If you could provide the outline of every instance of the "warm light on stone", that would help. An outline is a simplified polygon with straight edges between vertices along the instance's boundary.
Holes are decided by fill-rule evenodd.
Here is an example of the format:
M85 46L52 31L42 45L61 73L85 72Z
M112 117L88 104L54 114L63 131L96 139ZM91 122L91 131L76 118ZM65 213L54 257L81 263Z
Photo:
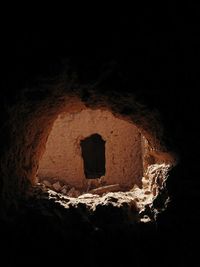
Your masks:
M4 177L3 195L7 203L15 194L28 198L33 196L40 199L52 199L66 208L71 206L76 207L82 204L91 211L95 211L97 206L106 206L110 204L121 209L125 209L134 221L147 221L155 219L156 215L165 208L168 201L165 182L169 174L170 169L176 164L176 158L165 145L162 126L159 120L159 116L155 111L151 111L136 101L132 95L121 95L114 93L106 95L90 89L87 94L81 89L73 92L62 90L62 86L57 86L53 94L42 100L40 98L34 106L27 102L20 103L12 117L13 127L11 138L12 142L2 162ZM92 140L92 136L97 136L97 147L89 146L96 140ZM100 156L100 167L94 167ZM84 158L84 142L86 146L86 158ZM96 148L98 153L91 157ZM88 153L91 148L92 153ZM19 134L15 135L18 130Z
M141 187L143 171L141 140L141 135L135 125L126 121L115 117L111 112L104 110L99 110L85 109L80 112L74 113L63 113L59 115L54 124L46 145L46 149L40 161L38 175L40 179L53 180L58 180L68 185L77 189L82 192L86 192L91 189L102 186L115 185L119 185L116 189L123 191L130 190L135 185ZM105 174L99 179L87 179L84 170L84 164L81 147L81 143L86 138L97 133L105 142ZM93 158L99 151L93 151Z

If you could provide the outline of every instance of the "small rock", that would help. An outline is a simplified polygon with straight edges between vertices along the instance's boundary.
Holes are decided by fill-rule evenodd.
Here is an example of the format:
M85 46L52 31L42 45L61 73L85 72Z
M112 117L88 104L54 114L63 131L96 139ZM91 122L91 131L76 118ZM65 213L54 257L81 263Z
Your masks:
M74 194L74 198L75 196L77 198L80 194L81 193L77 190L75 190Z
M101 195L105 193L107 193L112 191L115 192L113 191L118 191L120 190L120 186L119 184L115 184L113 185L109 185L96 188L89 191L89 193L91 193Z
M83 199L88 198L86 199L90 198L93 199L95 197L100 197L98 195L90 194L91 193L87 193L85 194L84 194L80 196L79 195L79 199Z
M67 196L68 194L68 196L73 197L73 194L75 189L72 187L68 192Z
M70 190L70 186L65 184L62 188L62 189L66 189L64 190L68 191Z
M66 192L68 191L64 188L62 188L61 192L64 194L68 193Z
M51 188L52 186L50 182L46 180L45 179L42 183L46 186Z
M80 194L80 192L73 187L68 191L67 195L71 197L78 197Z
M57 182L53 184L53 187L56 191L60 191L62 187L61 186L58 180Z

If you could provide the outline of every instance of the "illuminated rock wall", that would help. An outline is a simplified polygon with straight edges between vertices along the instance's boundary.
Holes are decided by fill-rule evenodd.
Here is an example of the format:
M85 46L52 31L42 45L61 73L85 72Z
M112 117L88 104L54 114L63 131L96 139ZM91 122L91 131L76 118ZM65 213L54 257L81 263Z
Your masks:
M119 184L122 190L130 189L135 184L141 187L142 168L141 135L138 130L133 124L115 117L110 111L85 109L77 113L63 113L59 115L54 124L46 145L46 149L41 159L38 174L39 178L58 179L74 187L85 190L90 185L100 186L114 184ZM104 176L99 179L91 180L86 179L84 173L83 160L81 152L80 141L89 136L96 133L98 133L105 141L106 172Z

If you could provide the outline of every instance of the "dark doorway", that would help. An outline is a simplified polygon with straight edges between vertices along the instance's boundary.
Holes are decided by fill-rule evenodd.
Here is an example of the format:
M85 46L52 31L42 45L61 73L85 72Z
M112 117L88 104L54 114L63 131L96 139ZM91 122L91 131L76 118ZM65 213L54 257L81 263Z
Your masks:
M103 175L105 175L105 142L101 137L99 134L94 134L90 136L81 141L82 155L84 163L84 171L86 178L91 179L99 178Z

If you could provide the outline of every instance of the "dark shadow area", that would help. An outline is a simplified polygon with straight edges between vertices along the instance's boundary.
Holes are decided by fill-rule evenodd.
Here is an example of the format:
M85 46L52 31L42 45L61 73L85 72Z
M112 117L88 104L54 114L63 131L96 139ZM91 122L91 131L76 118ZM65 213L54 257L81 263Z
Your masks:
M99 178L104 175L105 175L105 142L101 137L99 134L94 134L90 136L81 141L82 157L83 157L84 165L84 172L87 179L92 179Z
M20 118L25 119L23 124L27 131L25 120L27 113L26 103L32 102L32 108L47 95L52 95L52 103L57 96L52 89L48 89L48 84L55 80L60 73L67 72L67 76L77 76L80 85L84 90L82 99L86 100L91 96L87 89L91 84L103 93L105 90L111 99L114 92L132 93L137 100L152 110L158 110L164 127L165 142L171 151L177 151L180 156L180 163L172 172L167 182L170 200L167 210L160 214L156 222L151 224L140 224L128 223L121 211L108 207L99 207L91 217L85 216L81 209L72 209L63 216L60 212L58 206L48 200L44 204L40 200L23 202L24 208L17 204L18 200L13 197L10 205L0 201L1 212L0 217L1 256L2 266L49 266L84 266L119 266L124 267L128 266L197 267L199 262L200 196L199 153L200 149L199 104L200 72L200 39L199 4L190 2L179 5L164 2L162 7L152 3L147 6L143 4L139 9L131 8L125 12L121 9L119 13L113 11L97 15L97 10L89 16L82 11L82 19L77 13L78 7L72 21L69 17L70 10L62 16L59 12L60 26L56 25L57 21L53 15L49 20L42 19L47 25L30 26L27 19L23 19L22 25L17 25L19 15L12 25L11 29L5 29L6 33L1 35L3 45L1 62L5 73L2 77L3 84L0 93L1 146L0 155L4 160L6 153L13 155L1 162L0 177L0 196L5 199L10 197L10 191L3 191L8 181L14 181L12 189L14 191L18 185L12 171L8 180L3 178L12 169L12 162L21 155L12 153L11 147L15 147L13 135L20 136L22 130L19 122L15 120L16 130L12 136L13 119L22 98L25 107L20 111ZM29 20L35 25L37 15L33 13L34 18ZM70 84L71 91L77 88L77 84ZM43 93L37 93L30 88L36 88ZM29 169L29 161L22 167ZM123 113L131 113L127 107ZM24 163L19 160L17 168ZM19 143L20 148L25 143ZM27 88L26 95L23 88Z

